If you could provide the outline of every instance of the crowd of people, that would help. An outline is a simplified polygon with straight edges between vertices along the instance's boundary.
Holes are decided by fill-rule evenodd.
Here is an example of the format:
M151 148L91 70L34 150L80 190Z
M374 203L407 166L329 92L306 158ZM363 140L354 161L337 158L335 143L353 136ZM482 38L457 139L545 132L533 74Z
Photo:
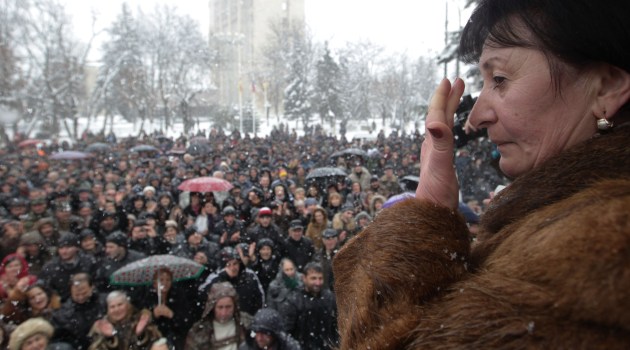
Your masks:
M350 142L325 135L317 128L301 138L282 125L265 138L242 138L237 131L227 136L220 130L174 139L155 134L117 140L115 135L85 135L77 144L24 142L18 138L4 150L0 162L1 265L0 274L1 324L5 342L13 335L28 339L20 329L36 319L29 331L39 327L51 345L69 349L144 349L164 347L178 349L265 349L281 343L289 349L329 349L338 346L337 319L332 260L339 249L373 220L387 199L412 188L400 179L418 173L419 135L379 134L374 142ZM156 272L151 285L130 287L111 284L111 275L122 267L147 256L167 254L190 259L206 267L200 277L174 282L173 272L166 268ZM190 192L177 189L184 180L208 175L231 183L229 191ZM347 176L306 178L311 170L331 166L344 172ZM53 155L67 150L90 151L90 156L75 160L53 160ZM470 227L477 223L480 205L470 196ZM355 147L362 152L334 153ZM461 151L462 159L472 153Z

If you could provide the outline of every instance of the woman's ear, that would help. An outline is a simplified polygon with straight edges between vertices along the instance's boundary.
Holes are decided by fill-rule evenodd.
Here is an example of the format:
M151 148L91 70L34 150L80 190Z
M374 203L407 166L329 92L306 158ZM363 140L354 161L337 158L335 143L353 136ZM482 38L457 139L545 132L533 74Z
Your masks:
M600 83L599 90L596 97L596 102L594 106L595 110L593 112L597 117L613 118L620 108L626 104L630 99L630 73L618 67L604 63L598 70L600 78Z

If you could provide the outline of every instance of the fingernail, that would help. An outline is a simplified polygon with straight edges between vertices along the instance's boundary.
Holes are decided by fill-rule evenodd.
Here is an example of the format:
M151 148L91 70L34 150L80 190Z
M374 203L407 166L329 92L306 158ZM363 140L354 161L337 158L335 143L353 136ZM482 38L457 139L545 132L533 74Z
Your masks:
M436 139L439 139L443 137L443 134L441 130L437 129L428 128L428 130L432 137Z

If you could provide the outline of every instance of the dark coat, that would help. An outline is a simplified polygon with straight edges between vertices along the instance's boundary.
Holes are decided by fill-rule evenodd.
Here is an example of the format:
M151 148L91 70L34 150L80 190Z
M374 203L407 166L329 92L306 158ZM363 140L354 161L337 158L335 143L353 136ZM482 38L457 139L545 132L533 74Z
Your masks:
M39 276L49 288L57 292L63 301L67 300L70 295L70 287L69 283L71 275L81 272L86 272L93 276L96 273L97 267L93 258L78 251L76 259L74 262L62 262L58 256L54 258L44 266Z
M298 241L297 241L289 237L284 240L284 243L281 250L282 252L282 257L290 258L294 263L298 271L302 272L305 265L313 259L315 255L315 250L312 242L308 237L303 237Z
M327 289L323 289L318 296L311 295L302 288L294 291L290 293L285 303L280 304L279 311L284 318L287 330L300 344L303 350L333 349L338 343L337 323L337 311L334 293Z
M272 280L275 278L279 270L280 258L274 254L269 260L262 260L259 255L254 263L252 263L251 268L257 275L262 285L265 292L266 293Z
M54 342L66 342L72 345L76 350L87 349L90 344L90 340L87 336L94 322L104 316L107 308L104 294L94 293L91 298L82 304L75 303L71 298L62 304L61 308L53 312L51 322L55 330L53 338Z
M230 282L236 290L239 297L238 301L240 310L249 314L249 315L253 315L263 306L264 300L264 291L262 286L255 273L251 270L246 268L241 265L241 269L238 275L234 278L230 278L225 271L225 269L222 269L215 273L210 274L204 283L200 286L200 290L206 295L214 283L223 282Z
M115 289L109 285L109 279L112 273L124 266L132 262L145 258L146 256L143 254L134 250L128 249L125 256L119 260L115 260L108 257L103 260L100 266L97 271L95 281L98 287L101 292L111 291Z
M341 349L398 349L579 348L626 349L630 347L630 293L630 227L628 217L630 205L630 128L622 127L608 135L591 139L566 151L520 177L493 199L482 219L478 243L472 247L464 218L450 210L425 201L410 199L383 210L373 223L341 249L334 261L341 341Z
M277 310L279 310L280 305L286 301L290 293L295 290L303 288L302 274L296 271L296 276L292 279L288 278L281 269L280 269L272 282L271 282L267 291L266 305L270 308Z

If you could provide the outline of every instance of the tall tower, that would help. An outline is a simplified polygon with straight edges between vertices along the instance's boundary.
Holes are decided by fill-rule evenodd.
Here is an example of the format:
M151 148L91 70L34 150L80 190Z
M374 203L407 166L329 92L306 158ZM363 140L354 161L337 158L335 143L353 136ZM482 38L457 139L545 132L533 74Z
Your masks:
M257 108L258 103L252 103L263 90L263 83L255 80L261 61L262 49L266 44L270 34L270 23L279 21L287 26L293 23L305 23L305 0L209 0L210 14L210 26L209 31L210 45L217 50L218 60L214 70L214 78L219 90L218 94L219 104L236 107L248 105Z

